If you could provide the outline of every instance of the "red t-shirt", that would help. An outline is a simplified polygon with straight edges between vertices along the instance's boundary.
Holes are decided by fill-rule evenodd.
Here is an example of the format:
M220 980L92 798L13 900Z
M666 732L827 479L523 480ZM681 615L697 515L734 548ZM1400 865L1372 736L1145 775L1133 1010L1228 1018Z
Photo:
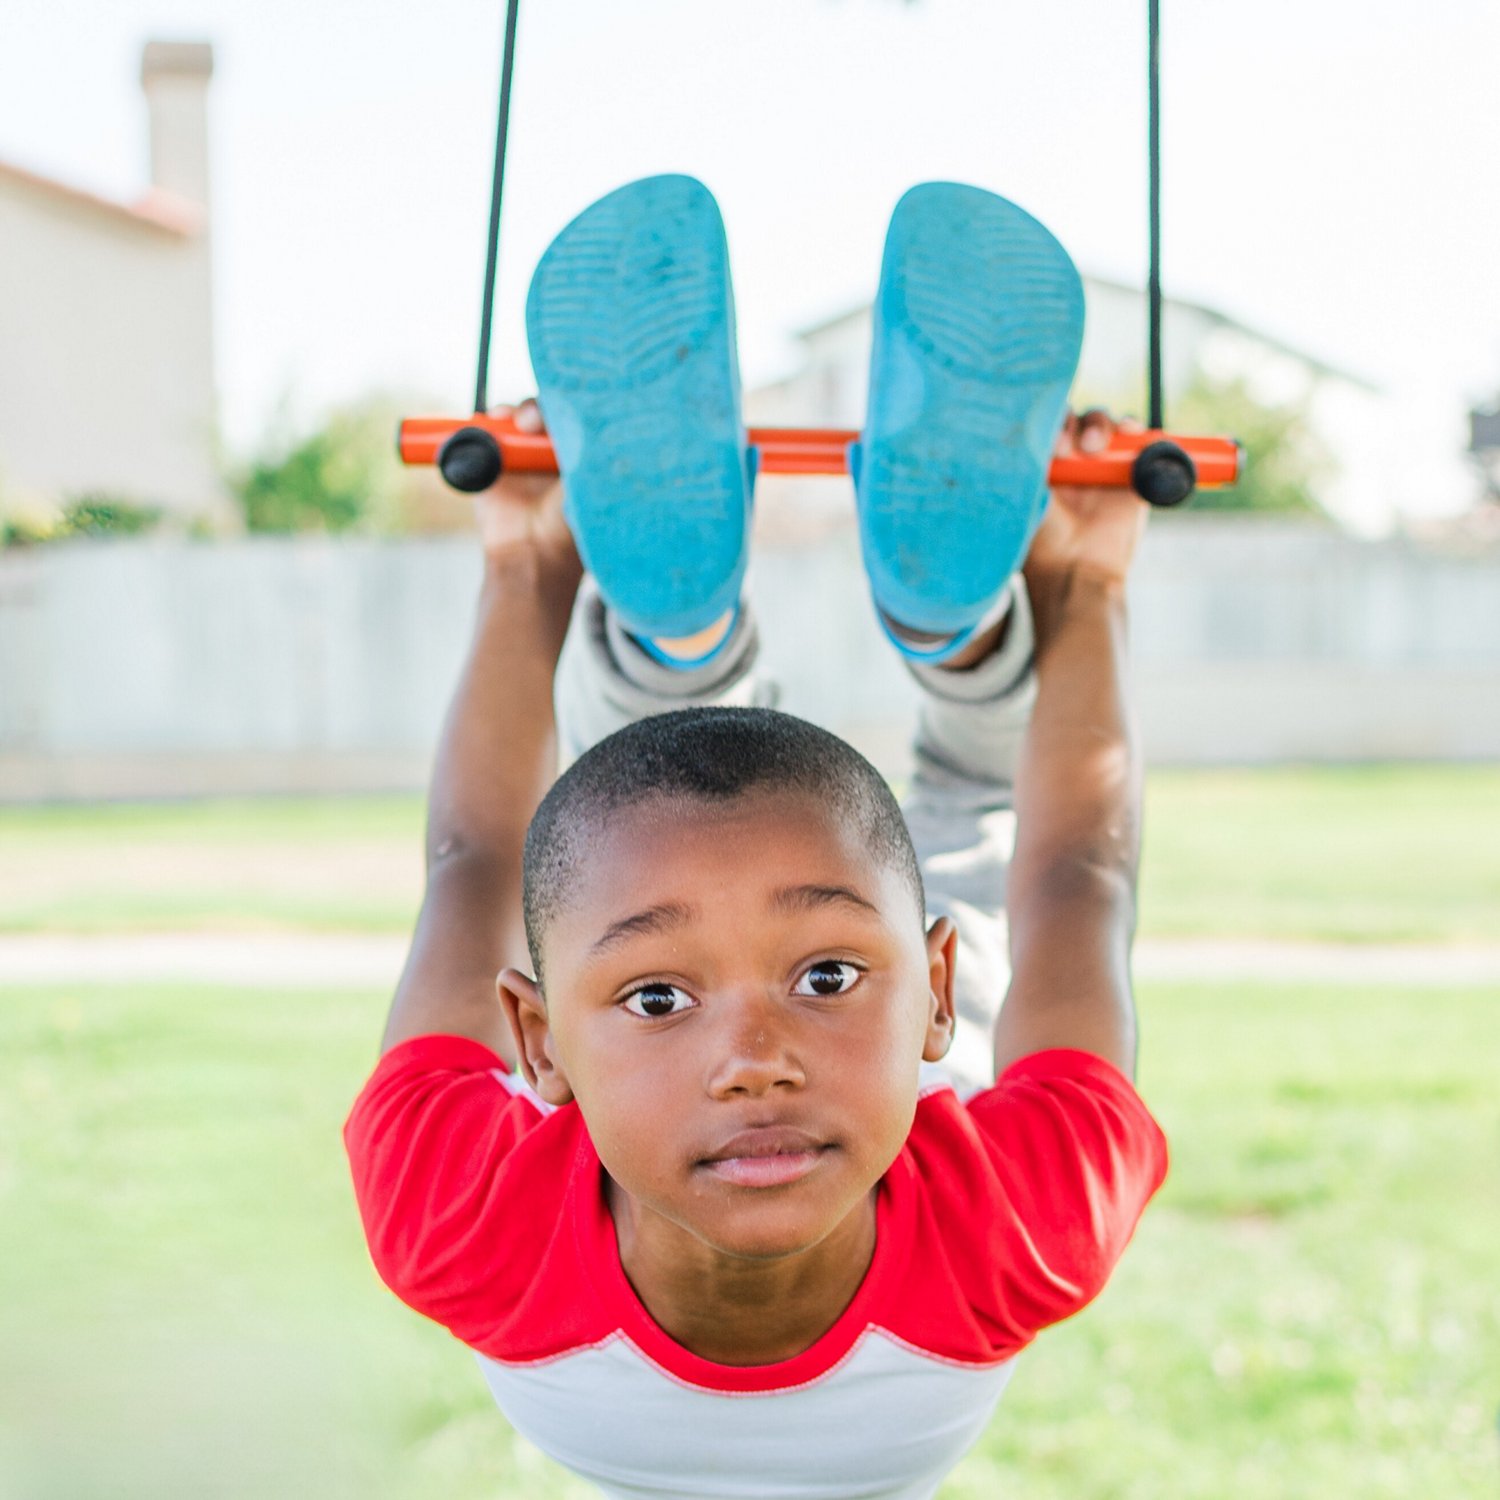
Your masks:
M746 1367L712 1364L677 1344L655 1325L622 1273L601 1167L577 1106L547 1107L485 1047L467 1039L428 1035L398 1045L380 1061L344 1128L358 1200L375 1266L393 1292L477 1350L487 1379L513 1425L546 1451L616 1496L927 1497L983 1430L1018 1353L1040 1329L1077 1311L1100 1291L1166 1170L1166 1141L1128 1080L1109 1062L1086 1052L1054 1049L1017 1060L992 1087L963 1102L946 1082L924 1089L907 1143L877 1188L877 1247L864 1281L844 1314L811 1348L783 1363Z

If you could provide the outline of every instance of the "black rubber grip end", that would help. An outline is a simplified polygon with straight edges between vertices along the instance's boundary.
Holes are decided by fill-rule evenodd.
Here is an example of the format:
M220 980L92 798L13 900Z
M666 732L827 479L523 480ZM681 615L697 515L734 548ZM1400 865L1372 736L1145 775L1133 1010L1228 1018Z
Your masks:
M438 454L437 465L444 479L451 487L466 493L476 493L488 488L498 480L502 471L502 458L499 444L491 434L480 428L469 426L457 430L443 444Z
M1176 506L1186 501L1197 486L1197 468L1188 453L1177 444L1167 440L1159 440L1148 445L1139 452L1132 466L1131 477L1132 487L1137 494L1153 506L1162 507Z

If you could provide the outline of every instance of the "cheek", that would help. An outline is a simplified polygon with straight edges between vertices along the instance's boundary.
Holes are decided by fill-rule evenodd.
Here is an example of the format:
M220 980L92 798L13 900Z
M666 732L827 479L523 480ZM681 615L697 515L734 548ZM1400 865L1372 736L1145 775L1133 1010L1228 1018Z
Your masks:
M909 1077L915 1080L917 1052L912 1028L901 1015L872 1018L868 1024L847 1029L836 1045L825 1050L824 1067L841 1075L865 1079L871 1089L887 1093Z
M847 1029L834 1047L828 1048L823 1063L825 1074L852 1107L875 1123L872 1128L904 1137L915 1110L924 1025L909 1004L894 1004L880 1014L867 1016L864 1023Z
M580 1048L579 1071L570 1075L589 1134L607 1170L628 1189L633 1181L646 1182L667 1170L681 1148L684 1112L689 1108L684 1096L685 1069L666 1065L660 1048L652 1052L617 1046L606 1049Z
M909 1073L915 1077L925 1039L929 1006L928 975L925 967L920 969L906 961L892 977L877 1009L873 1008L861 1038L869 1056L879 1057L884 1065L900 1076Z

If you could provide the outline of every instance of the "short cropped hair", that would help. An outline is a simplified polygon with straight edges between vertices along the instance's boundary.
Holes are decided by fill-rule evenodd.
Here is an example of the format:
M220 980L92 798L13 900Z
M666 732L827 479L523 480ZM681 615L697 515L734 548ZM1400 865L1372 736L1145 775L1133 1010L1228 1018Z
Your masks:
M791 791L812 795L856 829L874 860L897 871L910 888L920 920L925 924L925 904L919 864L904 817L886 781L866 759L840 738L802 719L770 709L712 707L677 710L636 721L590 748L558 779L542 801L527 830L523 866L523 914L528 945L536 978L542 980L542 941L554 917L567 903L567 892L586 855L589 833L615 812L658 798L709 803L731 800L752 791Z

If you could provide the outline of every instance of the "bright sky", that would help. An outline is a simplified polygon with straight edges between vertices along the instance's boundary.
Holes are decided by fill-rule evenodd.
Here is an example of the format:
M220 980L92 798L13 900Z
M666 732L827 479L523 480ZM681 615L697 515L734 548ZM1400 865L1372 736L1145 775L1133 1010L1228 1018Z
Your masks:
M530 388L519 314L530 272L550 235L595 196L635 176L675 169L702 176L722 202L733 250L744 365L752 382L785 366L789 330L871 294L886 216L906 185L932 177L972 181L1012 196L1051 226L1085 270L1137 281L1144 275L1144 0L917 0L523 0L492 394ZM462 412L471 394L504 0L6 0L0 7L0 157L120 197L138 194L146 178L146 125L137 77L146 36L212 40L218 68L211 95L220 382L226 436L240 450L258 437L281 402L303 416L375 386L422 393ZM1384 385L1410 417L1463 441L1467 406L1500 390L1500 6L1493 0L1163 0L1167 286Z

